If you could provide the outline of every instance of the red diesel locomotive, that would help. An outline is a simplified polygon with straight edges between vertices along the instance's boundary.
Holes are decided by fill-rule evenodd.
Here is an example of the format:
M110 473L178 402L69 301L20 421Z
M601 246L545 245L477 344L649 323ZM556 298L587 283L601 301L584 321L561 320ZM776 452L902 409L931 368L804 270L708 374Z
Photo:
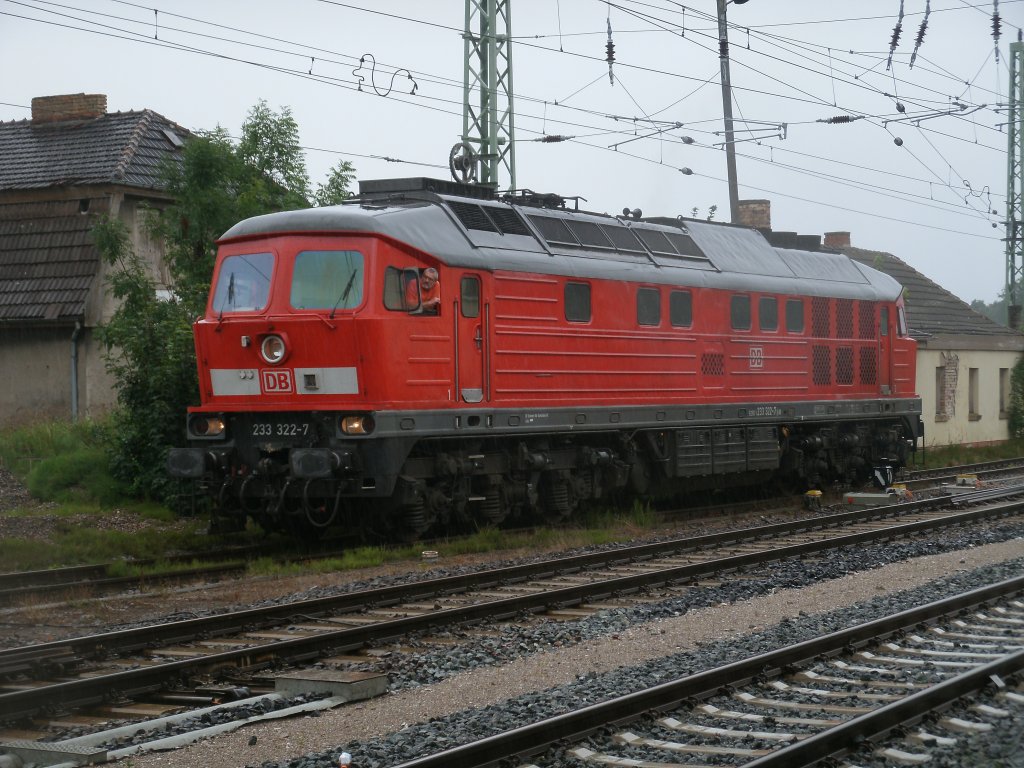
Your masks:
M488 190L441 181L409 179L361 183L360 198L340 206L277 213L242 221L222 237L207 312L194 326L202 403L187 416L189 446L171 450L168 471L212 499L215 528L241 527L249 516L265 528L309 533L334 525L405 537L460 523L494 524L516 518L564 519L580 504L617 492L655 494L788 477L809 484L867 479L877 466L901 467L919 437L921 402L915 394L915 343L908 337L900 284L836 252L774 248L758 230L703 221L620 217L578 211L559 197L524 194L497 200Z

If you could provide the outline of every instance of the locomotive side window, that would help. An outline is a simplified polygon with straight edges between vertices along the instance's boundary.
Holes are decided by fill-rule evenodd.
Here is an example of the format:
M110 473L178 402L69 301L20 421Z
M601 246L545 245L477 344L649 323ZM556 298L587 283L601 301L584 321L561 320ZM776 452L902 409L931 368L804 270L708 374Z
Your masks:
M670 316L670 322L673 327L690 327L692 324L692 296L690 292L686 291L672 291L670 294L670 304L669 308Z
M759 329L762 331L774 331L778 330L778 303L776 297L770 297L764 296L759 299L758 313L759 321Z
M746 295L735 295L731 297L731 326L733 330L751 330L751 306L750 297Z
M462 316L466 318L475 318L479 316L480 312L480 282L476 277L470 276L464 276L461 280L460 288L461 294L461 299L460 303Z
M903 336L908 336L908 330L904 307L897 307L897 323L898 335Z
M400 269L388 266L385 272L384 281L384 305L387 310L407 312L416 308L407 306L406 301L406 287L417 282L420 276L419 270L415 268Z
M881 307L880 312L880 334L883 338L889 335L889 312L888 307Z
M639 325L646 326L659 326L661 321L660 308L660 292L654 288L639 288L637 292L637 321Z
M803 301L799 299L788 299L786 303L786 328L787 332L797 334L803 334L805 325L804 308Z
M361 304L363 295L364 271L363 255L356 251L302 251L295 256L291 290L291 306L296 309L325 309L333 311L340 309L351 309Z
M591 292L589 283L570 283L565 284L564 299L566 320L570 322L591 322Z
M227 256L222 263L214 293L212 307L214 312L219 314L224 313L248 311L262 311L268 303L271 276L274 264L274 256L270 253L251 254Z

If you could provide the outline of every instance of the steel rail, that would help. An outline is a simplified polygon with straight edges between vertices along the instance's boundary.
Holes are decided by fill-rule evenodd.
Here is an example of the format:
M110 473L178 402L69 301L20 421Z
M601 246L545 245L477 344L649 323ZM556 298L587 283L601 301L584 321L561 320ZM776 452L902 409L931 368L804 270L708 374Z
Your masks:
M686 701L706 698L727 687L747 684L759 676L776 673L788 667L805 663L823 655L835 655L849 648L857 648L910 627L1024 590L1024 575L843 630L818 638L655 686L440 752L403 763L393 768L489 768L512 756L521 760L543 752L558 742L578 740L610 724L619 725L637 718L648 712L673 708ZM789 767L800 763L792 761L762 764ZM1011 665L1021 663L1021 652L1013 655Z
M32 583L27 586L13 587L0 589L0 605L9 605L19 598L39 596L50 593L67 592L75 590L95 591L113 587L122 587L128 585L141 585L195 578L201 576L219 576L228 573L236 573L246 568L244 561L210 566L206 566L142 575L91 578L87 577L78 580L46 583Z
M389 641L412 633L428 631L438 626L476 623L595 601L652 587L687 582L716 573L747 568L767 562L799 557L847 546L858 546L878 540L907 536L956 523L972 522L995 514L991 507L946 515L942 517L831 538L672 567L652 572L622 576L596 582L492 600L308 636L227 651L192 659L186 659L103 675L0 693L0 720L32 715L57 701L69 706L81 706L102 702L118 692L135 695L151 691L185 675L227 666L264 666L276 660L304 661L321 655L357 649L369 643ZM1002 506L1020 509L1024 502ZM68 645L59 643L52 644L65 651ZM234 627L240 622L236 613Z
M937 710L989 685L993 678L1013 675L1024 669L1024 650L1012 653L963 673L897 701L838 725L807 737L802 741L781 748L745 764L742 768L791 768L811 765L818 761L831 757L839 757L852 751L851 744L855 746L864 740L876 739L926 712Z
M949 467L938 467L930 469L915 470L907 473L907 480L919 480L952 477L958 474L969 474L993 470L1020 468L1024 469L1024 457L1016 457L1012 458L1001 459Z

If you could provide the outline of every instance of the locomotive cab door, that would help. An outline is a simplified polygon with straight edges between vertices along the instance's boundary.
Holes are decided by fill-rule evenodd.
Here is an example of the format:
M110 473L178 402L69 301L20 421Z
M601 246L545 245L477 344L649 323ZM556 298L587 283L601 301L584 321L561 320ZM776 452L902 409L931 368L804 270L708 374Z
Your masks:
M468 403L480 403L484 398L484 366L486 358L486 310L482 295L482 287L479 275L473 274L464 274L460 280L458 305L456 315L457 401Z
M890 325L890 310L888 306L881 306L880 310L879 327L879 382L881 394L888 395L892 393L892 341L893 337Z

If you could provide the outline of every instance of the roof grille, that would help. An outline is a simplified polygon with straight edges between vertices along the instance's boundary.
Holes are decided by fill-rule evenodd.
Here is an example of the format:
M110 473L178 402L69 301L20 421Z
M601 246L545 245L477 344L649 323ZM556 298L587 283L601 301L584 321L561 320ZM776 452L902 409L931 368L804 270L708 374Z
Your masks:
M708 259L696 244L690 235L679 232L669 232L665 235L675 248L679 255L683 256L704 259Z
M643 228L635 225L632 230L648 248L653 253L670 255L674 256L678 254L663 231Z
M498 232L498 229L484 211L480 205L456 201L448 200L448 205L460 221L467 229L494 232Z
M641 225L633 225L631 229L653 253L664 256L679 257L704 261L709 261L708 257L704 254L689 235L679 231L666 231L647 228Z
M509 208L504 208L493 206L486 206L484 209L502 234L510 234L532 236L532 234L516 211Z
M581 245L586 246L595 247L601 249L608 249L612 247L610 241L602 232L598 224L587 221L567 220L566 224L571 232L575 235Z
M607 235L617 250L624 252L643 253L643 248L631 230L623 225L618 225L604 224L601 227L605 235Z
M543 237L548 243L561 245L578 246L578 242L569 229L564 219L548 216L530 215L529 219L538 229Z

